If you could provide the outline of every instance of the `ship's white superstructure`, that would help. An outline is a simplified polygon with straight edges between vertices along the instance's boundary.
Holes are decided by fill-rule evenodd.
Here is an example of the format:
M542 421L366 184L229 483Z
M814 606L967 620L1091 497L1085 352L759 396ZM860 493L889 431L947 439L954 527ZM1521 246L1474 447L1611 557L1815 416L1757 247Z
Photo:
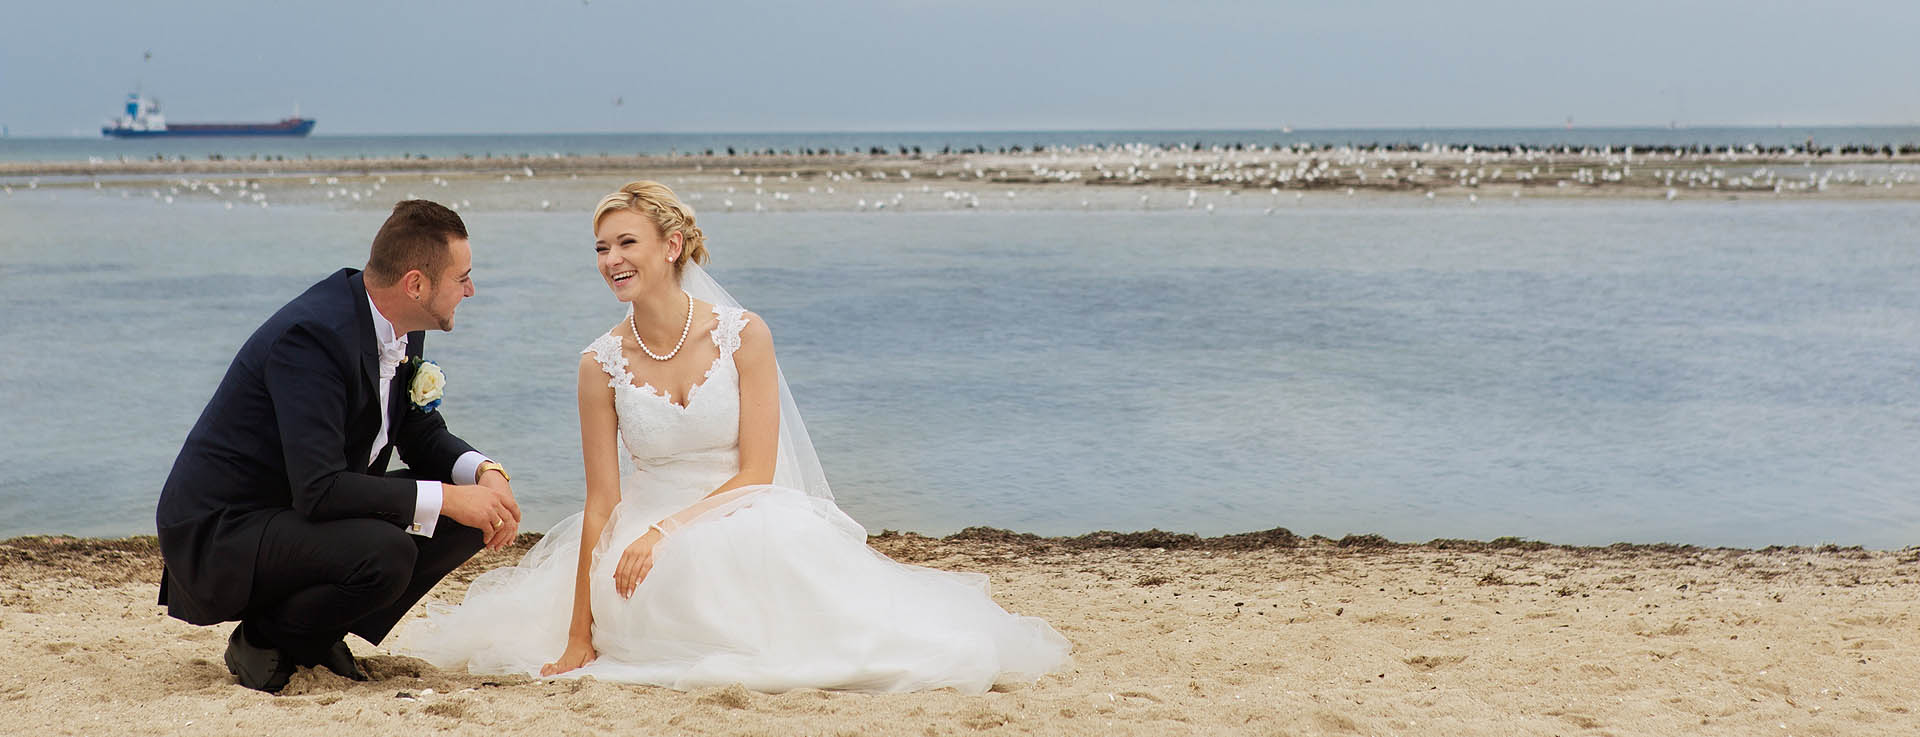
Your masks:
M111 129L125 131L156 132L167 130L165 119L156 100L146 98L138 93L130 93L127 100L124 113L116 118L110 120L107 127Z

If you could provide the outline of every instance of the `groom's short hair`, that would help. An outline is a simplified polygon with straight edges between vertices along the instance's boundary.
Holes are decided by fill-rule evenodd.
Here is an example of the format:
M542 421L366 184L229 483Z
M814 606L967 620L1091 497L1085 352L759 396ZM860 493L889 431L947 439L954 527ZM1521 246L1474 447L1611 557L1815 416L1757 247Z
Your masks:
M466 239L468 235L461 218L452 210L435 202L419 199L399 201L374 238L365 271L367 281L375 286L390 286L411 270L420 270L430 281L436 279L447 262L450 242L455 238Z

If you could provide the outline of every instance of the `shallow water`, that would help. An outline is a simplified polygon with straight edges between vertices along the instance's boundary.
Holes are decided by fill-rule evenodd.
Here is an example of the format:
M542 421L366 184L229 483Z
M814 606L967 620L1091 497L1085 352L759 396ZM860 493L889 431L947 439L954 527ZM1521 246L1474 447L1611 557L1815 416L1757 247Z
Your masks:
M772 325L779 353L843 508L868 526L940 534L979 524L1050 534L1153 527L1212 534L1285 526L1303 534L1379 533L1401 540L1512 535L1570 543L1670 541L1714 545L1846 543L1895 548L1919 542L1920 352L1920 205L1910 203L1516 202L1478 205L1390 199L1311 202L1282 210L1126 211L703 213L719 279ZM153 502L175 452L241 340L279 305L338 266L359 264L383 212L312 205L227 210L212 202L122 200L108 192L37 189L0 198L0 377L8 398L0 412L0 537L41 532L111 535L151 532ZM479 294L460 308L458 330L427 339L450 379L445 411L457 432L513 469L530 530L540 530L578 507L582 495L572 381L578 351L622 314L598 280L581 213L486 211L470 214Z
M156 157L202 159L217 155L231 160L253 157L290 159L425 156L433 158L716 153L821 149L864 153L876 148L891 152L916 148L927 154L943 151L1142 144L1161 146L1401 145L1569 147L1578 148L1674 146L1714 148L1829 146L1920 146L1920 126L1524 128L1386 128L1270 130L1116 130L639 134L327 135L326 121L321 119L316 136L302 138L265 137L116 139L93 136L54 138L0 138L0 161L142 160Z

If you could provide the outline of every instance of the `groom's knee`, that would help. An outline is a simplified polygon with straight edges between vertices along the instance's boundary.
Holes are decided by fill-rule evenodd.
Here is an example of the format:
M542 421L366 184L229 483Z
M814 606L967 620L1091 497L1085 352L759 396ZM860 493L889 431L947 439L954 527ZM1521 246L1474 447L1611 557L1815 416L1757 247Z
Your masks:
M389 525L382 524L357 536L352 544L358 549L352 569L343 585L372 600L389 600L397 597L408 588L415 570L418 548L407 533Z
M439 522L433 539L422 546L420 565L421 570L438 575L443 575L469 560L485 547L485 536L480 530L463 525L443 515Z

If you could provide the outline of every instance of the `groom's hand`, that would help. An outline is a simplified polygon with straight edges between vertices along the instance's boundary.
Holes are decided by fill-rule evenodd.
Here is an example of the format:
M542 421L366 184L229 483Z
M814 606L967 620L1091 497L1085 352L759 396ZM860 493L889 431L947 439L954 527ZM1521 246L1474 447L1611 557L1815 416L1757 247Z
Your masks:
M504 474L490 468L479 475L479 485L492 490L503 497L505 506L511 513L511 518L503 521L502 525L497 529L498 541L489 538L488 543L498 550L511 544L517 535L517 529L521 519L521 513L509 482Z
M443 485L443 514L459 523L479 530L483 533L486 547L496 550L503 548L515 538L520 518L520 511L508 486L502 481L472 485ZM498 474L484 474L496 478Z

